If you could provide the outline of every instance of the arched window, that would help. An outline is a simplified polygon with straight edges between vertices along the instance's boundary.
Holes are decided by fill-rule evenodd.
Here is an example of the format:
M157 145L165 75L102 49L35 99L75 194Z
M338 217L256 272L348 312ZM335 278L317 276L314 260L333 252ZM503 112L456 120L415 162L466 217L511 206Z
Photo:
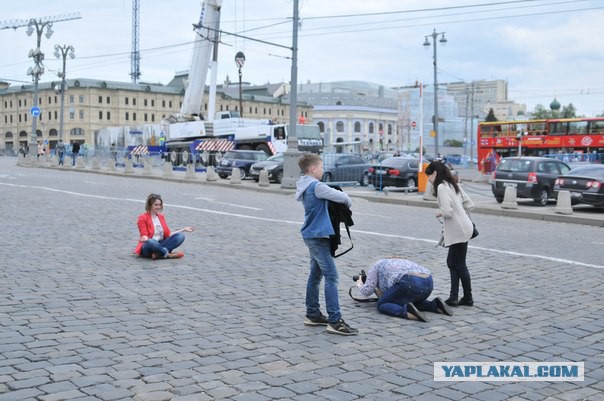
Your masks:
M339 136L336 140L336 153L342 153L343 151L343 146L337 146L337 143L341 143L344 142L344 139L340 137Z
M70 130L70 135L75 136L83 136L84 134L84 129L80 128L74 128Z
M8 131L10 132L8 132L5 134L5 138L13 138L13 136L12 132Z
M28 135L29 134L25 131L20 131L19 136L21 138L25 137L26 139Z
M344 132L344 123L342 121L338 121L336 124L336 132L340 132L338 133Z
M53 128L53 130L52 128L49 132L49 136L56 136L58 135L58 131L57 130Z
M371 123L369 125L369 134L373 134L374 132L374 125L375 124Z
M318 122L317 124L319 127L320 132L323 133L325 132L325 124L322 122Z
M355 122L354 127L354 132L356 133L360 133L361 131L361 123L359 122Z
M388 135L392 135L392 124L388 124L387 127L387 131Z
M383 128L383 124L381 123L379 123L378 130L378 132L380 135L384 133Z

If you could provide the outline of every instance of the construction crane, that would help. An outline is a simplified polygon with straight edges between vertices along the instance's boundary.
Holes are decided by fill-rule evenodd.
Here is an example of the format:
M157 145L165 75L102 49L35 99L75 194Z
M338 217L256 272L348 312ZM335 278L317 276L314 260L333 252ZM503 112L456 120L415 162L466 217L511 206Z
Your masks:
M132 40L131 63L131 70L130 74L133 83L138 83L141 74L140 71L140 62L139 39L139 33L140 29L139 20L140 13L139 0L132 0Z
M81 17L79 13L72 13L63 15L55 16L44 17L36 19L35 18L27 19L16 19L4 21L0 22L0 29L8 29L10 28L15 29L26 26L30 25L33 21L37 21L40 25L45 23L50 24L57 22L71 20L76 19L80 19Z

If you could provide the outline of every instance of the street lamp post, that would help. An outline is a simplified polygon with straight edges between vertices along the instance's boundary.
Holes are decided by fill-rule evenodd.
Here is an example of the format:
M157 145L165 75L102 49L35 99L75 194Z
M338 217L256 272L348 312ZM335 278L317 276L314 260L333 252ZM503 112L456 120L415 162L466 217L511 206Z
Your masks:
M33 156L38 155L37 144L37 121L39 112L38 111L38 84L40 76L44 73L44 65L43 67L44 53L40 50L41 42L41 38L45 28L46 28L46 37L50 38L54 32L52 29L52 22L48 21L37 20L32 18L28 24L27 35L31 36L35 31L37 35L37 43L36 48L29 51L29 57L33 59L34 63L34 67L29 67L27 74L32 76L34 83L34 95L32 111L32 132L30 137L29 154Z
M425 41L422 45L427 49L431 45L428 38L432 36L433 54L434 78L434 120L433 124L434 130L435 149L434 151L435 155L438 155L438 97L437 62L437 51L436 40L438 35L442 35L439 41L442 45L446 44L447 40L445 37L445 32L438 32L434 29L433 33L425 36Z
M59 138L63 140L64 134L64 98L66 82L66 63L67 55L69 55L71 59L75 58L74 47L70 45L65 45L61 46L59 45L55 45L55 50L54 54L56 58L62 58L62 72L59 72L58 75L62 80L61 85L61 90L60 119L60 123Z
M243 52L239 51L236 55L235 58L235 62L238 68L239 84L239 112L241 117L243 117L242 96L242 67L244 66L245 60L245 56Z

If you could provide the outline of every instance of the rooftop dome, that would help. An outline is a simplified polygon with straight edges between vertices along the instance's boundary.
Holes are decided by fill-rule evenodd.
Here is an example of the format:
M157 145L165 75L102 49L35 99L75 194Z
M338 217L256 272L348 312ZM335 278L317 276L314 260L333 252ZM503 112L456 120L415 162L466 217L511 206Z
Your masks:
M560 109L561 105L557 100L555 97L554 99L550 104L550 108L553 112L554 110L556 111Z

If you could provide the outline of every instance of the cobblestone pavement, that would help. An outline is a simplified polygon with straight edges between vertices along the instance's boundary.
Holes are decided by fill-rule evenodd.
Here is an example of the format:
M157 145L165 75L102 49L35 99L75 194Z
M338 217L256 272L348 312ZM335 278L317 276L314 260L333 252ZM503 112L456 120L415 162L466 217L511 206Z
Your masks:
M432 269L436 281L434 296L447 294L448 275L444 262L446 250L434 248L436 228L431 209L355 200L355 249L337 261L340 272L340 301L344 318L361 332L358 336L344 337L328 334L321 328L302 325L308 254L299 236L302 208L287 194L245 191L233 186L213 186L14 166L14 159L0 158L0 210L5 247L0 273L0 401L117 400L406 400L604 400L604 288L601 228L480 215L481 233L467 255L475 289L476 307L455 309L455 316L430 315L424 324L380 315L372 304L356 304L345 295L353 275L381 256L401 253ZM439 361L585 361L584 382L434 382L433 363ZM154 262L130 256L137 236L135 221L150 191L164 195L168 222L172 228L194 223L198 231L187 236L184 259ZM537 224L549 241L528 242ZM501 237L510 237L515 249L500 248ZM573 239L584 237L585 249L575 249ZM497 225L498 239L489 235L489 226Z

